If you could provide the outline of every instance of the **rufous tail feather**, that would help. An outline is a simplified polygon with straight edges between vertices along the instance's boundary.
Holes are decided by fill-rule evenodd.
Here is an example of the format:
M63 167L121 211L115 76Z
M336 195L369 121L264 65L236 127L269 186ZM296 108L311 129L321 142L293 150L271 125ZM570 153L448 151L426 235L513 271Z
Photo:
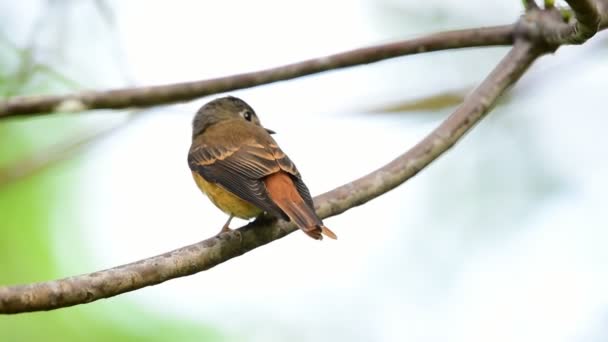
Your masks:
M279 172L269 176L265 180L265 184L269 195L272 200L298 227L313 239L322 240L322 234L332 239L337 239L336 234L328 228L324 226L322 222L315 213L313 209L309 207L299 194L290 176L283 172Z

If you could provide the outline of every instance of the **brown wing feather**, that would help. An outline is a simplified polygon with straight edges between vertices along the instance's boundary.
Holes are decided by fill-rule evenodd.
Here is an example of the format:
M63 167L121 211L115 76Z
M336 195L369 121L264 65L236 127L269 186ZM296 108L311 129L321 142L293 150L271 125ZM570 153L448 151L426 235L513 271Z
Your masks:
M215 183L248 202L278 217L286 219L287 217L274 203L268 196L262 178L281 169L270 153L265 154L262 145L250 143L235 147L200 145L190 151L188 161L191 170L197 172L208 181Z

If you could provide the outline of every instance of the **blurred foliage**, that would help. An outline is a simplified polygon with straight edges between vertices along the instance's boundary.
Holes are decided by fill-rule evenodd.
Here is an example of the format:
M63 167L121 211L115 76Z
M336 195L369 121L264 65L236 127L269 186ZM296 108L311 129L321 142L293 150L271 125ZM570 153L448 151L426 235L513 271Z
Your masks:
M425 176L434 179L450 179L454 181L434 182L429 185L425 200L425 229L407 243L408 257L423 259L425 270L442 277L436 285L449 288L458 275L465 260L473 258L487 248L522 233L530 219L542 211L542 207L559 193L567 190L569 185L557 168L543 153L543 148L535 133L540 130L531 119L521 114L521 102L515 101L499 106L481 123L480 127L462 139L457 148L444 155L431 167L427 170ZM439 248L442 253L435 253Z
M76 226L76 214L61 215L63 228L58 229L53 220L57 213L71 213L79 200L73 198L72 187L78 183L78 162L73 158L27 177L3 185L0 189L0 285L16 284L47 280L67 276L61 272L57 263L57 253L53 241L61 240L78 241L73 235L79 233L71 226ZM148 313L122 299L109 300L55 311L7 316L0 316L0 341L131 341L135 340L156 341L178 340L185 341L219 340L220 336L208 328L184 320L176 321ZM57 115L50 117L19 118L0 121L0 174L22 160L33 158L58 142L67 140L83 131L87 118ZM0 97L6 98L17 95L57 92L77 88L79 84L62 75L51 67L34 61L31 48L21 49L0 35ZM72 254L74 260L82 266L86 252L76 244L68 244L71 250L62 254Z
M416 113L423 112L436 112L443 109L450 108L457 105L462 102L467 94L471 89L469 88L456 90L444 91L439 93L412 99L407 99L400 102L381 106L381 107L370 110L371 113L395 113L412 112Z
M462 240L473 242L477 239L483 239L499 232L515 234L519 231L512 227L520 227L529 217L539 210L538 207L564 189L566 182L556 170L557 169L545 156L535 132L541 129L525 116L516 114L520 104L516 102L495 108L491 116L481 123L483 127L463 140L457 149L453 153L446 155L448 166L430 171L440 173L439 178L457 178L458 182L447 182L431 187L429 211L441 207L442 216L430 215L436 222L436 226L451 229L455 225L461 226L466 233ZM459 205L453 205L454 198L459 198ZM504 161L508 161L507 168Z

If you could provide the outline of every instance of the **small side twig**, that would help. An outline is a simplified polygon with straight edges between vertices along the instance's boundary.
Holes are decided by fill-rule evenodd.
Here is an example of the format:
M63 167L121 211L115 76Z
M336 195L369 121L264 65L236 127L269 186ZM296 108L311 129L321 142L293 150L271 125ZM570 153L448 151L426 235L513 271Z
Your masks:
M598 12L597 3L593 0L566 0L574 12L578 23L575 26L575 33L573 39L579 42L583 42L587 40L597 33L600 27L601 18Z
M527 10L538 9L539 7L535 0L522 0L524 8Z
M532 10L527 12L528 24L524 30L530 31L535 38L543 41L547 44L556 48L565 44L581 44L585 42L600 30L608 27L608 13L599 14L599 8L603 8L603 0L593 1L595 0L567 0L571 9L563 8L557 8L553 6L547 6L545 10ZM574 12L574 20L570 20L570 11ZM526 24L526 21L521 22ZM520 27L527 25L520 25Z

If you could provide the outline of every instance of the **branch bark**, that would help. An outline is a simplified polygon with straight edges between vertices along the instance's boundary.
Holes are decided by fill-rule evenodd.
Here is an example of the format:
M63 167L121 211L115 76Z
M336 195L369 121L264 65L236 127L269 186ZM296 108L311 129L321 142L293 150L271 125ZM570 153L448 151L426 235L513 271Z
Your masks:
M552 6L542 10L537 7L533 7L529 8L519 26L516 30L525 34L533 40L544 43L555 48L565 44L581 44L585 42L600 30L605 29L608 25L608 1L604 0L566 0L574 13L576 19L569 22L565 22L559 9Z
M25 285L0 287L0 313L14 313L55 309L85 303L131 291L179 277L190 275L205 270L293 232L296 227L283 221L277 222L263 217L239 229L158 256L102 271L58 280ZM462 105L437 128L413 148L383 167L361 178L315 198L317 212L323 218L337 215L349 209L367 202L391 190L415 175L452 146L470 129L487 114L501 94L522 75L532 62L544 52L534 47L532 43L522 40L516 42L514 46L487 78L465 100Z

